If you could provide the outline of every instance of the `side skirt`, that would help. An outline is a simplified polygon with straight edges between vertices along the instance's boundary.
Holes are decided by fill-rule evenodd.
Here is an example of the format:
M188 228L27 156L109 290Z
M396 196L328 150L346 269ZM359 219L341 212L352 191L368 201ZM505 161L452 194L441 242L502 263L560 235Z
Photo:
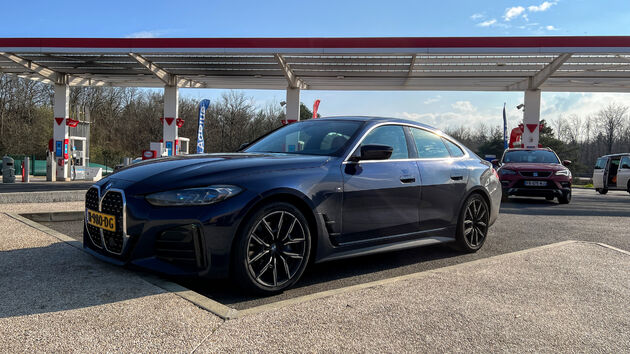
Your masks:
M334 253L316 261L315 263L320 263L328 261L336 260L358 256L369 255L383 252L387 252L400 250L417 247L451 242L455 241L455 238L447 237L427 237L425 238L400 242L393 244L385 244L356 249Z

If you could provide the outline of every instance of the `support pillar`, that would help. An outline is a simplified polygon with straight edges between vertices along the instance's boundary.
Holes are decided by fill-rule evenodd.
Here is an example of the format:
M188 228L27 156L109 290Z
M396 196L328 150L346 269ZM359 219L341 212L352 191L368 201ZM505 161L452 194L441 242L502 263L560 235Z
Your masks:
M163 148L167 153L168 156L172 156L177 155L178 147L178 128L177 123L178 115L179 93L177 86L164 86L164 109L163 130Z
M288 87L286 93L286 119L289 121L293 120L294 121L300 121L300 88L294 88Z
M66 122L69 117L69 97L70 95L69 86L64 84L54 84L54 108L53 106L54 117L53 139L54 143L53 147L55 155L54 159L56 171L56 181L70 181L69 170L69 132Z
M522 138L522 143L524 148L538 148L540 128L539 129L540 119L541 91L539 90L526 90L524 96L524 107L523 124L524 126Z

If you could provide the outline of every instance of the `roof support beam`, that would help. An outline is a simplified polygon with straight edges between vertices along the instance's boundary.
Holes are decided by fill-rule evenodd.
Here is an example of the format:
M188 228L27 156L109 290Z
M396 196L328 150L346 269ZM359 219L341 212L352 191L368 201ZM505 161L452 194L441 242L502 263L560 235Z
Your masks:
M297 88L302 89L306 89L309 87L298 77L297 77L286 62L283 56L279 54L274 54L275 59L281 67L283 71L284 75L288 82L290 88L292 89Z
M134 53L129 53L129 56L135 59L139 63L144 66L150 71L167 86L171 86L193 88L202 88L206 86L204 83L189 79L180 78L176 75L170 73L160 67L149 60L138 54Z
M0 52L0 56L7 58L13 62L22 66L36 75L33 79L49 83L74 86L105 86L107 83L97 80L80 77L63 73L57 72L44 66L11 53Z
M416 64L417 58L417 54L413 54L409 67L407 77L405 80L404 85L405 86L407 85L409 80L413 75L413 70Z
M544 67L538 72L532 76L527 79L508 86L508 90L518 91L527 90L535 90L539 89L542 84L552 75L571 57L572 53L563 53L557 57L551 62Z

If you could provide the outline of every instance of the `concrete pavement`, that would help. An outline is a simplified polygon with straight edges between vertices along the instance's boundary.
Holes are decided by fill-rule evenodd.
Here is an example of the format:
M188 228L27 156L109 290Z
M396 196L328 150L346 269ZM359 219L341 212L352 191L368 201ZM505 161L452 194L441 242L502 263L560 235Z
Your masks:
M74 247L8 216L3 212L33 212L46 207L34 205L0 205L0 352L33 351L194 351L222 352L251 351L281 352L294 351L429 351L582 351L627 352L630 348L630 253L592 243L570 242L522 251L309 296L241 312L238 319L224 321L178 296L146 282L136 273L102 263ZM81 210L81 203L55 204L56 210Z

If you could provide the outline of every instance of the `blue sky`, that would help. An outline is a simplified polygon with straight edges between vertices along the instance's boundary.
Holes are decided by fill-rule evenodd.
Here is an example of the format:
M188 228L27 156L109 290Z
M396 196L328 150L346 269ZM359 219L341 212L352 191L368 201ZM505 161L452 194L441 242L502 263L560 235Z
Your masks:
M1 6L3 15L0 24L0 37L315 37L416 36L523 36L546 35L630 35L630 1L624 0L447 1L277 1L156 1L111 1L5 1ZM502 104L507 103L509 121L514 126L522 117L514 107L523 101L522 93L456 92L341 92L304 90L301 96L303 102L310 106L315 99L321 99L320 112L324 115L363 114L405 117L422 121L442 128L466 125L474 127L483 122L488 125L500 125ZM552 121L561 115L589 115L610 102L630 104L630 94L543 93L542 117ZM284 100L284 91L246 90L246 94L259 106ZM198 98L218 99L222 90L197 90L185 89L182 95Z

